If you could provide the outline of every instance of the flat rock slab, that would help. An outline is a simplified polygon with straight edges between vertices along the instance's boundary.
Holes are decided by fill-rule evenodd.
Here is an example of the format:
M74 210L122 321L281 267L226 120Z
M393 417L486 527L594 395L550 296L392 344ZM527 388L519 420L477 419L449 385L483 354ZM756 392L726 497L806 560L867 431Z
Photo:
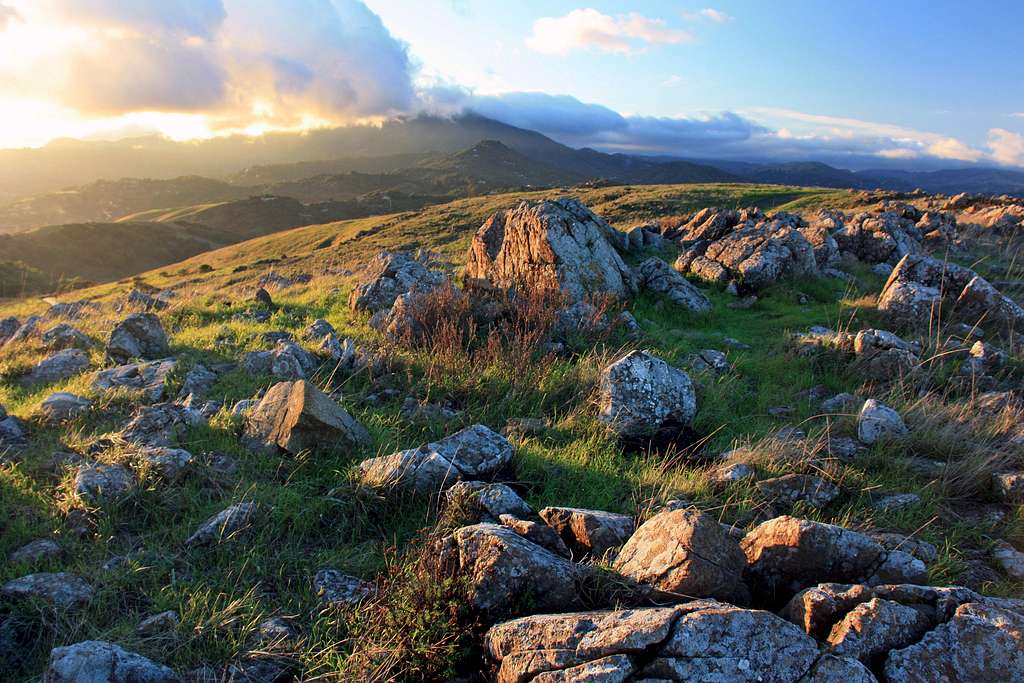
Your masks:
M76 644L53 649L43 679L47 683L182 683L182 679L170 669L135 653L127 651L116 645L105 641L85 641Z
M604 511L575 508L555 507L548 507L541 510L539 515L548 525L554 529L577 558L587 555L602 559L609 551L618 550L628 540L635 530L635 523L632 516Z

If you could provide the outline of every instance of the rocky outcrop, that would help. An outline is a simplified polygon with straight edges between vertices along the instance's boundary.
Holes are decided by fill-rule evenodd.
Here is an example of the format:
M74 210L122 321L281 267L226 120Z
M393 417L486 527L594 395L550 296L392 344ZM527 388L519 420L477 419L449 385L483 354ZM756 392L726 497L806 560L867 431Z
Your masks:
M74 327L65 323L61 323L41 334L41 340L46 348L51 351L56 351L74 348L86 349L91 345L91 340L83 333Z
M609 551L617 550L628 540L635 530L635 524L631 516L603 511L563 507L548 507L541 510L539 514L546 524L555 530L566 545L577 559L587 555L602 559Z
M621 549L613 566L617 571L642 585L654 589L660 599L677 600L698 597L715 597L725 599L739 599L745 594L741 579L746 559L737 542L726 533L716 519L693 508L662 511L640 526Z
M182 683L182 679L170 669L135 653L127 651L112 643L104 641L84 641L76 644L52 649L47 669L43 676L42 683Z
M166 334L157 316L150 313L135 313L127 317L115 326L106 348L107 357L115 362L124 363L134 359L153 360L170 356L170 350Z
M676 304L689 310L700 313L709 312L712 308L711 303L703 293L678 272L658 257L651 257L640 263L636 270L641 287L657 293L663 294Z
M921 249L919 241L921 236L915 225L917 218L904 216L892 211L865 212L855 215L833 234L840 251L849 253L865 263L887 263L894 264L908 254L918 253Z
M282 382L271 387L246 419L242 440L251 448L274 454L280 450L293 454L316 448L334 449L343 448L358 448L370 445L371 439L369 432L340 405L322 392L314 385L304 380Z
M132 492L138 483L134 474L124 466L116 464L86 463L78 467L74 481L74 491L76 496L86 502L94 504L103 499L117 500Z
M462 479L474 480L488 477L505 467L511 460L515 448L505 438L483 425L473 425L434 443L363 461L359 467L360 480L365 484L376 487L398 486L429 494L447 489Z
M382 252L367 265L358 282L350 293L349 304L352 310L373 314L391 308L397 298L406 293L426 293L446 283L447 279L443 273L430 270L426 265L411 254L404 252Z
M586 566L573 563L525 539L507 527L486 523L460 528L441 541L438 554L440 566L449 573L465 577L465 598L468 604L491 620L529 611L563 610L579 605L578 584L588 572Z
M292 380L305 379L313 376L320 364L317 357L289 339L279 339L273 351L259 351L247 353L242 361L242 367L254 374L262 374L269 375L282 380Z
M121 432L121 438L126 442L140 446L157 447L171 447L179 443L186 435L189 428L203 424L204 417L197 411L176 403L162 403L140 407Z
M613 230L607 223L576 200L560 199L523 203L512 209L501 210L489 218L474 235L465 267L465 281L502 289L528 289L544 291L560 291L574 301L594 295L630 296L637 291L636 276L619 255L608 239Z
M94 390L107 391L122 388L142 392L148 402L160 401L164 396L166 381L178 364L174 359L163 359L153 361L123 365L97 372L93 380L92 386Z
M64 381L86 370L90 365L90 360L86 353L76 347L56 352L37 363L28 374L20 378L19 382L24 385L47 384Z
M619 435L626 438L651 436L663 429L688 426L697 413L697 400L693 383L685 372L671 366L661 359L642 351L634 351L602 370L598 393L598 419Z

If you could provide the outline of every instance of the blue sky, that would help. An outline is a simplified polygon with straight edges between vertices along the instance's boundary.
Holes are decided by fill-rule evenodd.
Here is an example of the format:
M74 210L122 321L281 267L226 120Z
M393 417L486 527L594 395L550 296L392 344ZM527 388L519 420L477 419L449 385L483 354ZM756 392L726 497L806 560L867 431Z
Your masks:
M108 138L155 131L177 139L307 128L428 112L447 114L470 110L539 130L568 144L642 153L757 159L819 159L853 168L889 164L923 167L999 164L1024 168L1024 2L738 2L595 2L460 0L97 0L0 0L0 147L42 144L56 136Z

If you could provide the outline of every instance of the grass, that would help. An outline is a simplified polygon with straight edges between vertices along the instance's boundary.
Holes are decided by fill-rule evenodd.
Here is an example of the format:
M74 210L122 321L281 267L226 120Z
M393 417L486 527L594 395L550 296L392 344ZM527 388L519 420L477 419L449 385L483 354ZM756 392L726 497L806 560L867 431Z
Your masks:
M71 571L89 578L100 595L79 613L56 613L45 606L0 600L0 644L8 632L19 646L0 666L4 680L29 680L41 672L51 647L90 638L112 640L182 671L250 657L258 624L270 615L289 618L301 635L288 654L307 676L339 681L369 667L386 681L398 656L410 678L446 677L474 656L463 636L467 618L452 601L456 587L434 581L418 558L438 519L437 504L407 494L381 495L353 484L354 466L365 458L417 445L478 422L499 430L510 417L547 417L553 426L542 435L518 440L511 482L535 510L554 504L646 515L661 502L681 497L743 527L752 523L761 509L752 483L715 484L713 456L738 445L747 448L761 478L800 471L842 484L843 496L823 510L795 509L797 514L863 529L884 528L914 534L937 545L940 558L930 567L932 581L949 585L969 576L974 558L998 538L1024 539L1021 508L989 525L955 514L991 503L977 483L991 462L936 482L915 472L906 455L970 464L1012 426L1013 415L985 416L963 407L963 396L938 392L919 399L909 386L889 388L884 398L905 413L913 431L907 442L878 446L851 462L831 461L814 448L793 453L767 437L783 426L797 424L811 435L853 435L852 416L824 416L801 392L823 384L830 393L859 390L864 383L836 353L796 354L788 335L816 325L855 329L879 324L872 303L883 280L860 268L855 285L825 278L781 283L762 292L751 309L731 308L735 298L716 288L706 290L715 310L702 316L679 309L662 297L645 294L628 304L644 331L639 342L617 332L580 345L567 356L515 355L510 343L467 353L461 347L383 346L380 336L346 306L354 267L382 249L426 247L457 268L473 231L491 211L536 194L519 193L461 200L419 212L296 229L208 253L138 278L154 288L175 285L178 295L161 317L183 367L170 382L176 386L191 363L237 361L245 352L267 348L262 335L284 329L297 338L311 321L322 317L363 348L382 348L383 368L346 377L325 372L315 380L326 389L340 389L344 406L373 433L373 447L355 450L326 448L292 457L256 455L238 440L239 420L223 409L207 426L191 429L180 444L198 456L201 464L181 481L165 482L150 472L129 499L85 510L96 530L83 538L70 532L65 517L82 506L70 496L70 472L47 465L55 451L85 451L128 419L133 402L124 392L98 396L85 375L45 387L20 387L11 378L46 354L33 342L5 350L0 362L0 404L32 426L32 446L17 463L0 466L0 557L36 538L57 537L65 549L61 557L0 567L0 583L32 571ZM594 420L591 396L601 367L636 344L683 368L690 354L703 349L726 350L732 369L722 374L698 373L700 458L676 450L627 452ZM813 208L816 201L846 201L837 191L745 185L602 188L579 193L581 199L621 227L707 205ZM387 597L358 613L322 608L313 592L312 577L325 566L368 579L381 576ZM207 517L240 500L259 503L258 515L245 539L207 549L186 549L183 541ZM315 274L310 283L272 292L276 309L267 323L239 314L250 307L256 280L270 269ZM95 399L94 413L54 428L35 418L42 399L60 389ZM238 369L222 375L210 395L229 406L273 382ZM401 404L405 396L456 405L461 415L450 422L412 422L402 417ZM143 617L172 608L182 620L171 635L144 639L133 630ZM870 504L878 492L917 492L922 502L902 512L879 513ZM99 344L107 337L117 314L108 308L75 323ZM74 295L111 305L136 282L100 286ZM20 299L0 305L0 316L40 312L41 302ZM992 594L1020 594L1021 584L1003 580L983 585ZM212 467L211 452L233 458L238 470L230 475ZM112 462L129 461L133 454L113 447L97 457ZM384 387L398 390L397 397L378 402L371 399ZM371 657L358 643L390 644ZM769 413L782 405L793 410L783 418ZM108 571L101 567L115 557L127 558ZM102 362L99 345L90 352L96 366ZM726 347L727 337L751 348Z

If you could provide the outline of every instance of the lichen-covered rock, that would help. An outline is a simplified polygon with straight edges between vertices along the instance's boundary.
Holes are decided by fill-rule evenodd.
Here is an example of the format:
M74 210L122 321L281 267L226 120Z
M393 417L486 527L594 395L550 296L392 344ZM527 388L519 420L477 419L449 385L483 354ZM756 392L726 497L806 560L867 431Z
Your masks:
M175 480L184 475L194 464L196 458L188 451L180 448L160 447L153 447L142 449L140 456L152 470L158 473L166 480Z
M636 270L641 286L645 289L666 295L673 303L689 310L700 313L706 313L712 309L712 305L705 295L678 272L658 257L651 257L640 263Z
M218 374L202 363L196 363L188 372L178 393L178 398L185 399L191 396L194 399L204 399L212 389L218 379Z
M748 533L739 544L747 557L746 576L753 589L765 596L786 599L801 589L826 582L879 584L888 583L925 583L927 578L925 564L902 551L887 551L865 535L833 525L783 516L764 522Z
M518 518L508 514L502 514L498 518L501 525L509 528L527 540L548 550L560 556L568 558L572 555L568 548L554 529L546 524Z
M204 419L198 411L176 403L161 403L139 408L133 417L121 432L121 436L126 442L141 446L156 447L171 447L180 442L190 428L204 423Z
M671 366L661 359L642 351L634 351L604 369L600 379L598 403L598 419L622 437L639 437L653 435L666 426L682 427L690 424L697 412L697 399L693 383L685 372Z
M857 420L857 430L858 438L862 443L871 444L881 441L897 439L906 434L908 430L901 416L891 408L874 399L868 399L862 407Z
M8 414L3 405L0 405L0 449L25 445L27 438L27 434L23 423L16 417Z
M353 311L372 313L390 309L398 297L409 292L422 293L428 292L444 284L448 280L443 272L433 271L412 255L404 252L382 252L370 262L350 294L349 304Z
M256 513L258 506L254 503L237 503L217 513L202 523L186 541L186 546L202 546L229 541L247 529Z
M924 328L932 321L938 321L941 312L942 294L939 289L915 282L894 281L883 289L876 306L892 323L909 328Z
M615 570L643 585L650 586L664 598L679 600L684 597L715 597L723 599L736 599L742 595L742 575L746 562L745 556L736 541L726 533L715 518L693 508L662 511L642 524L621 549L614 564Z
M964 287L956 300L955 309L957 317L968 324L991 322L1015 329L1020 329L1024 324L1024 309L1012 299L1001 292L985 279L980 276L975 276Z
M21 324L17 317L10 316L5 318L0 318L0 348L14 335L14 333L20 328Z
M357 605L373 595L376 591L375 586L371 583L343 573L335 569L327 568L317 571L313 581L314 590L321 603L334 606L348 606Z
M531 289L543 291L560 291L572 300L580 300L592 295L609 294L618 297L627 297L637 292L636 276L619 255L608 238L613 231L607 223L576 200L561 199L522 203L512 209L501 210L490 217L474 235L465 267L466 282L479 282L502 289Z
M106 348L107 357L115 362L126 363L133 359L155 360L171 355L167 337L158 317L150 313L135 313L127 317L115 326Z
M167 634L174 631L180 623L180 616L176 611L168 610L148 617L140 621L136 627L135 632L140 636L146 638Z
M976 603L968 603L958 607L952 619L929 632L917 643L889 653L884 666L885 680L889 683L1011 683L1024 679L1024 616L1016 612Z
M506 527L485 523L458 529L441 541L438 555L440 566L450 573L464 577L467 581L465 598L470 605L488 618L499 618L529 611L558 611L579 605L578 583L588 572L587 566L575 564L525 539Z
M449 488L461 479L478 479L492 475L507 465L511 460L515 448L505 438L483 425L473 425L434 443L384 456L365 460L359 466L360 477L363 483L374 487L395 486L408 487L424 493L434 493Z
M601 559L610 551L617 550L628 540L635 530L635 524L632 516L604 511L562 507L548 507L541 510L539 514L546 524L554 529L576 558L588 555Z
M80 349L72 348L56 352L37 363L28 374L18 380L24 385L47 384L66 380L86 370L90 364L89 356Z
M23 342L36 336L39 332L39 326L42 320L39 316L30 316L11 332L4 342L4 346L12 345Z
M920 349L909 344L896 335L886 330L866 329L858 332L854 339L853 350L857 357L856 369L868 379L882 381L887 381L907 377L915 371L920 361L916 352Z
M88 503L95 503L104 498L114 500L119 499L131 492L137 484L137 480L134 474L124 466L116 464L86 463L78 467L74 481L74 490L77 497Z
M71 608L78 607L92 600L95 595L94 587L76 574L62 572L58 573L40 573L27 575L7 582L0 586L0 594L13 598L30 598L39 599L61 608Z
M320 365L320 361L317 357L289 339L279 339L273 351L259 351L247 353L242 361L243 368L254 374L267 374L283 380L293 380L304 379L312 376Z
M915 642L931 628L932 624L926 615L917 609L892 601L874 598L858 605L833 627L827 639L835 654L855 658L867 664L872 662L890 650L907 646Z
M993 474L993 488L1000 499L1009 504L1024 504L1024 471L1013 471L1009 472L1001 472Z
M49 539L38 539L18 548L8 556L8 561L12 563L29 562L35 562L41 559L60 555L62 551L60 544L53 540Z
M68 392L58 392L48 396L40 406L40 412L49 422L60 422L87 413L92 407L92 402L84 397Z
M916 219L907 218L895 212L884 211L880 212L863 212L854 216L839 229L832 234L841 252L846 252L854 255L861 261L868 263L894 263L907 254L917 254L921 249L919 241L920 235L915 226Z
M304 380L281 382L270 388L257 406L247 417L242 439L250 448L275 454L279 449L294 454L312 448L347 449L369 446L371 439L369 432L340 405L322 392L314 385Z
M135 653L127 651L112 643L101 641L85 641L68 646L53 648L42 683L182 683L182 679L170 669Z
M505 484L476 481L459 481L446 492L446 497L450 500L469 499L494 519L507 515L519 518L529 517L533 512L528 504L513 490Z
M838 486L819 477L794 473L757 482L756 487L759 493L771 504L786 506L791 506L798 502L802 502L810 507L818 509L825 507L840 495L840 490Z
M800 679L798 683L879 683L869 669L857 660L846 657L840 657L830 654L825 654L818 661L807 675Z
M162 359L148 362L128 364L100 371L95 375L92 385L94 390L107 391L119 388L124 388L143 393L146 400L150 402L161 401L164 397L166 380L175 370L177 363L174 359Z
M74 327L65 323L61 323L41 334L41 340L46 348L51 351L56 351L73 348L78 348L82 349L87 348L91 345L91 340L83 333Z

